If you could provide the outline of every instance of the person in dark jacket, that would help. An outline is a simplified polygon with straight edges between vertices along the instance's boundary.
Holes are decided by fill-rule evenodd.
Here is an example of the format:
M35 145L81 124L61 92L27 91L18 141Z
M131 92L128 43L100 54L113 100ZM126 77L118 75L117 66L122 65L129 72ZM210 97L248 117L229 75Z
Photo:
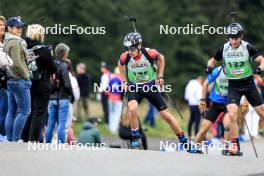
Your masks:
M37 66L37 70L33 73L31 65L30 68L30 77L32 82L31 93L31 113L23 129L22 138L24 142L31 141L38 142L40 138L41 132L44 126L44 121L47 115L47 110L50 96L51 92L51 87L50 76L56 72L56 66L53 60L51 50L48 46L43 45L44 39L44 32L43 34L44 29L41 25L37 24L33 24L28 26L26 34L26 40L27 44L28 52L32 51L32 54L35 59Z
M77 103L78 108L77 115L78 119L82 122L84 122L89 115L89 97L91 82L91 77L90 75L86 73L86 67L84 63L80 63L76 66L76 70L77 74L76 76L80 89L80 98Z
M98 144L102 144L103 142L101 138L100 132L99 131L96 127L98 123L98 119L96 117L92 117L86 122L84 124L80 133L79 140L78 138L78 143L80 143L87 146L101 146Z
M51 94L49 103L48 108L48 113L49 115L48 120L48 124L46 134L46 143L51 143L53 131L55 127L55 124L58 123L57 129L58 133L58 142L61 143L65 143L66 141L66 135L65 137L66 129L66 125L67 119L69 112L70 102L73 102L74 100L73 92L69 75L69 71L68 66L66 60L68 57L70 49L66 44L62 43L61 43L56 46L55 51L55 63L57 67L57 71L52 80L52 94Z

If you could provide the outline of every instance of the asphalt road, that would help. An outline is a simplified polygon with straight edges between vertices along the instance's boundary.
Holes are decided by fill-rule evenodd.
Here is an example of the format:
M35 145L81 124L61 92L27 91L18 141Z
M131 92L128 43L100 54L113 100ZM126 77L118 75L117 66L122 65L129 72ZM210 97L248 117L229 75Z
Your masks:
M145 151L121 149L104 148L100 150L90 149L73 148L71 151L68 145L64 148L68 150L61 150L49 147L48 150L40 147L36 150L28 149L28 144L22 143L10 143L4 142L0 143L0 176L53 176L65 176L63 175L79 176L83 175L88 176L95 176L99 175L106 176L166 176L194 175L196 176L213 175L229 176L236 175L264 175L264 139L255 141L260 158L256 159L250 142L242 143L242 149L245 155L241 157L231 157L223 156L217 151L211 151L207 154L190 154L184 151L172 152L164 152L151 150ZM159 140L150 140L152 147L159 144Z

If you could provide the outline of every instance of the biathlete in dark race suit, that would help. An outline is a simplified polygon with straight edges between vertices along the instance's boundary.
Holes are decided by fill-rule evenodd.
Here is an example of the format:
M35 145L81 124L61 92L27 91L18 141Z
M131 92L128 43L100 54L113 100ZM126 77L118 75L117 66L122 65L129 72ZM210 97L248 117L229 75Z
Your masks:
M154 49L144 48L142 44L142 38L140 34L136 32L134 32L126 35L124 39L123 44L126 50L125 52L121 54L118 64L123 82L126 86L128 97L128 113L133 139L131 142L131 148L141 148L141 135L139 129L139 123L137 117L140 102L145 98L156 107L160 114L170 126L173 131L177 136L180 142L180 143L189 145L188 140L185 136L182 129L177 121L169 111L165 102L158 87L164 85L164 72L165 60L163 55ZM153 61L158 61L157 72L153 65Z
M229 126L231 138L232 145L229 151L231 155L241 155L239 142L238 137L239 133L237 120L238 118L238 112L241 96L244 95L260 117L264 119L264 106L263 101L256 88L252 74L262 74L264 67L264 58L262 54L253 46L246 41L242 40L243 36L243 30L242 26L238 23L233 22L228 27L228 35L229 41L223 45L219 48L214 56L209 60L207 64L206 73L208 74L212 73L213 68L219 61L223 60L226 66L226 75L228 79L228 90L227 109L230 120L230 124ZM252 61L256 61L259 65L256 69L252 70L251 63Z
M203 153L200 147L199 149L198 146L202 146L201 144L206 135L210 128L219 118L224 117L223 119L224 129L224 147L222 151L222 155L227 155L229 146L230 135L229 130L229 123L230 119L229 119L226 107L228 90L228 79L226 75L225 65L223 65L216 68L214 68L211 74L209 74L203 85L202 94L202 98L200 101L199 110L204 114L204 118L201 125L201 128L195 138L195 141L197 148L193 148L190 153ZM211 91L209 96L210 102L210 106L208 110L207 111L206 95L210 84L213 84L213 87ZM245 102L241 105L242 107L242 114L245 114L248 110L248 104L249 103Z

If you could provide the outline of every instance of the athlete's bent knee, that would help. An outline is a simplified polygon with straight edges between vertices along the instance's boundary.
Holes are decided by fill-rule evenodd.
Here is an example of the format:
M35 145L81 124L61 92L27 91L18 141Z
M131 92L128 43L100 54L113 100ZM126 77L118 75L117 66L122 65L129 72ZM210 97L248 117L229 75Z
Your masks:
M135 103L129 103L128 106L128 112L132 114L136 114L138 110L138 105Z

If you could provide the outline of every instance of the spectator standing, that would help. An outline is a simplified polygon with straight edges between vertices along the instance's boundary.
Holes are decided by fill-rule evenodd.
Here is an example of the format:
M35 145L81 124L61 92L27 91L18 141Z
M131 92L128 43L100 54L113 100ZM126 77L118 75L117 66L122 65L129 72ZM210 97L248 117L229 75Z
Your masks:
M77 117L80 122L84 122L89 116L89 98L91 82L91 76L87 73L85 64L83 63L79 63L76 67L76 79L77 79L80 90L80 98L77 102L77 108L78 106L77 113Z
M27 64L27 45L25 41L21 38L23 25L25 26L20 17L10 17L7 22L8 32L6 32L4 42L4 51L10 56L13 61L13 65L9 67L6 72L8 79L7 83L8 95L8 112L6 118L5 125L7 137L8 141L12 141L16 142L16 141L20 140L22 131L24 127L26 121L31 111L31 96L30 94L31 82L29 78L29 72Z
M189 81L185 89L185 100L189 101L188 102L189 107L190 111L190 116L188 124L188 133L189 137L192 137L192 128L194 124L195 126L195 135L198 133L199 129L200 122L201 116L199 109L199 104L200 100L202 97L202 91L203 77L200 76L195 79Z
M116 67L113 74L111 74L109 82L109 89L110 87L109 96L109 127L110 131L114 134L117 134L122 110L122 101L123 93L122 82L120 74L118 67Z
M38 24L33 24L28 26L26 34L26 39L29 57L28 58L30 74L30 78L32 82L31 93L31 113L29 117L23 130L22 139L23 137L24 142L31 141L38 142L40 138L41 133L44 126L44 121L47 115L47 110L50 96L51 92L51 87L50 76L56 72L56 66L52 57L52 50L50 47L43 44L44 40L44 27Z
M69 75L69 70L68 65L66 60L68 57L70 50L70 49L66 44L62 43L61 43L56 46L55 51L55 63L57 67L57 71L55 75L53 76L52 85L52 94L51 94L49 103L48 108L48 115L49 113L46 135L46 143L51 143L52 139L53 131L55 127L56 123L57 124L58 140L59 143L65 143L66 141L66 125L69 112L70 108L70 103L74 101L74 97L71 83Z

